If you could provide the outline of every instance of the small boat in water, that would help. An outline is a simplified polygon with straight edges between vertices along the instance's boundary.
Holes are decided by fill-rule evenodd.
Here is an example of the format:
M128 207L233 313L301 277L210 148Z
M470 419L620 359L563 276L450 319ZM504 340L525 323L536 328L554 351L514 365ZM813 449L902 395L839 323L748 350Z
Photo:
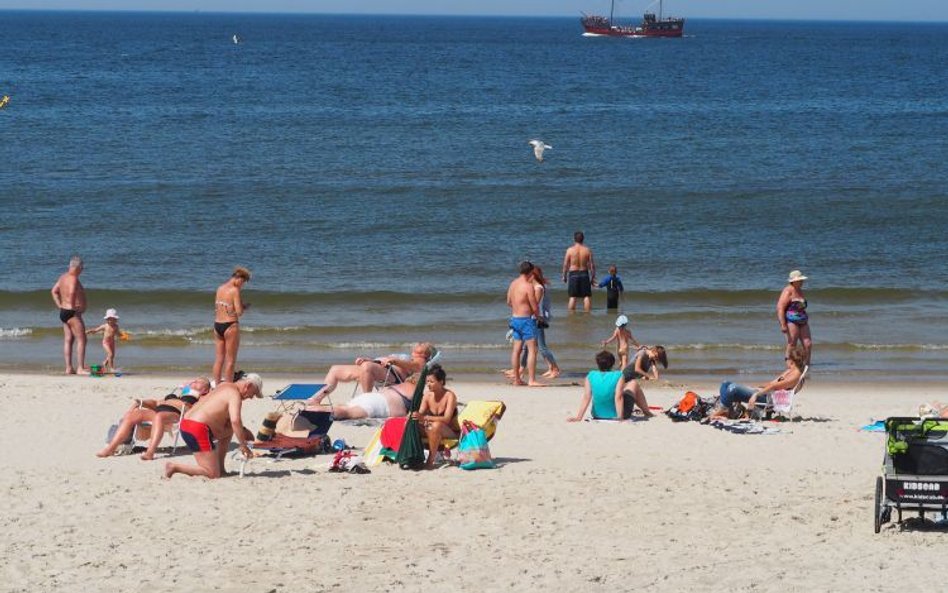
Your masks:
M615 0L612 0L609 17L583 14L581 21L584 31L584 36L637 37L682 37L683 33L684 19L679 17L665 17L663 13L663 0L658 0L659 8L658 15L647 10L639 26L621 25L614 20L614 10Z

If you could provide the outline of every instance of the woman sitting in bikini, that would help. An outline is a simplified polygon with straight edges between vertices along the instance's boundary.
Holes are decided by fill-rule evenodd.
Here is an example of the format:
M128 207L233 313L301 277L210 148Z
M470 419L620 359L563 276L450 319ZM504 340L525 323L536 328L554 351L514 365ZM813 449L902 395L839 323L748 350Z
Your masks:
M435 354L436 350L432 344L425 342L416 344L413 348L409 359L404 359L397 356L390 356L373 359L364 357L356 358L353 365L333 365L327 373L324 381L325 386L308 401L307 405L320 404L327 395L333 392L340 382L358 381L363 393L370 393L377 382L385 382L386 386L400 384L406 382L411 375L418 373L431 358Z
M191 406L210 391L210 381L202 377L193 380L181 388L181 396L174 393L169 394L162 401L154 400L136 400L123 416L113 437L106 447L95 455L102 457L108 457L114 455L119 446L128 441L136 427L145 424L150 424L150 439L146 450L140 457L144 460L152 460L165 432L165 427L170 426L179 420L183 410Z
M430 368L426 381L426 389L418 411L412 414L418 421L425 434L428 446L428 452L425 469L433 469L438 450L443 438L457 438L461 432L458 420L457 398L455 393L445 388L446 378L446 373L440 365L436 364Z

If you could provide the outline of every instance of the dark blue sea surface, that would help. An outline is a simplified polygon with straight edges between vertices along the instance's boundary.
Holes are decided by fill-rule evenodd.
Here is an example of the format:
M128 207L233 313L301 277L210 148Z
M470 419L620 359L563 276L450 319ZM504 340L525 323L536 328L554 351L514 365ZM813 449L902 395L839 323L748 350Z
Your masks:
M74 252L86 258L91 321L116 306L133 338L119 351L119 364L134 369L205 367L209 361L213 290L238 263L253 269L241 356L247 367L313 371L366 350L388 353L424 337L446 346L449 370L480 373L505 366L505 291L519 260L527 257L543 266L554 282L555 317L547 338L568 371L582 372L613 325L599 293L594 316L567 316L559 269L574 230L584 230L601 270L615 263L628 290L623 306L640 341L668 345L673 371L686 375L760 373L781 367L782 342L773 307L790 269L807 274L816 374L948 378L948 78L948 25L687 21L683 40L583 38L578 19L527 19L115 13L1 12L0 93L12 96L0 119L0 367L59 369L61 329L47 291ZM539 137L554 147L539 164L526 142Z

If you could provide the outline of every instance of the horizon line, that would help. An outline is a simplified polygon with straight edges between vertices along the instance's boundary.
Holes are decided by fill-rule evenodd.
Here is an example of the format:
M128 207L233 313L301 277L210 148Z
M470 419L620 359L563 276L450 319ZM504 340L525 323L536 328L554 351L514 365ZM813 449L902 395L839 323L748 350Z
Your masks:
M398 13L390 12L364 13L292 11L243 10L225 11L219 10L141 9L92 8L0 8L0 13L11 12L62 13L116 13L127 14L238 15L259 16L264 15L281 16L332 16L365 17L381 16L388 17L437 17L462 19L467 18L482 18L553 19L576 18L572 15L562 14L540 16L527 14L481 14L467 13L459 14L437 13ZM905 24L947 24L948 19L925 21L908 19L874 18L858 19L834 18L750 17L698 16L696 17L683 17L687 20L716 21L770 22L849 23L883 23L887 22ZM580 10L577 15L586 14Z

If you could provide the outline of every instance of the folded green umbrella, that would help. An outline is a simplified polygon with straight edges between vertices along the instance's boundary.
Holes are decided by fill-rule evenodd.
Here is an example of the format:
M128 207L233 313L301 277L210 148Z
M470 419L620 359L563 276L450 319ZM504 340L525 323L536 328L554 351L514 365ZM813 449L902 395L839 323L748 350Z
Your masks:
M425 386L425 381L428 374L428 365L424 365L414 391L410 407L408 411L408 418L396 458L396 461L401 469L421 469L425 461L425 450L421 438L420 428L416 419L412 417L412 413L417 412L420 408Z

